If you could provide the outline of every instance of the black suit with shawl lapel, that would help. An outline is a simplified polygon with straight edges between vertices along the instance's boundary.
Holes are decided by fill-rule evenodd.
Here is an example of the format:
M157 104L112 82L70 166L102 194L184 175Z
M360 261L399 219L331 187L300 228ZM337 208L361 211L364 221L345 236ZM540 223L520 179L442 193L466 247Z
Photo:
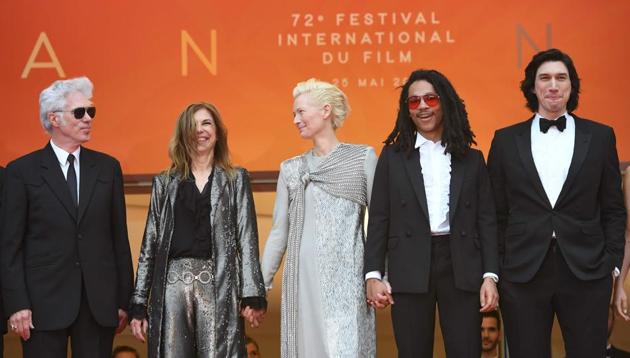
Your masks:
M439 238L442 242L436 245L431 235L428 208L418 150L407 153L386 145L381 153L375 173L369 216L368 233L365 251L365 272L375 271L386 272L394 294L393 321L400 356L430 356L432 352L435 302L439 301L441 322L447 352L456 356L471 356L480 350L480 337L479 292L484 272L498 273L498 256L495 211L491 194L491 188L482 153L472 149L462 158L452 158L449 209L450 238ZM442 268L447 274L436 280L435 272L438 261L447 263ZM395 313L403 308L403 301L414 301L407 312ZM398 318L405 315L420 323L423 327ZM442 297L442 291L449 293ZM450 286L444 289L441 285Z
M531 145L531 119L497 131L492 144L488 163L497 209L501 258L501 300L511 357L538 356L543 357L549 354L549 336L554 313L558 315L565 339L568 356L602 356L606 337L607 304L610 293L610 276L615 266L621 268L623 256L625 219L618 158L615 146L615 137L612 128L572 115L575 121L575 139L574 150L567 176L554 207L550 204L534 162Z
M73 325L82 305L88 307L96 323L103 327L116 327L118 323L118 308L127 309L132 289L133 271L127 233L124 194L120 165L113 157L81 147L80 160L79 208L74 205L62 170L50 144L43 148L18 159L8 164L4 202L6 206L1 244L2 254L2 281L5 312L9 315L24 309L31 309L33 324L38 331L52 331L65 329Z

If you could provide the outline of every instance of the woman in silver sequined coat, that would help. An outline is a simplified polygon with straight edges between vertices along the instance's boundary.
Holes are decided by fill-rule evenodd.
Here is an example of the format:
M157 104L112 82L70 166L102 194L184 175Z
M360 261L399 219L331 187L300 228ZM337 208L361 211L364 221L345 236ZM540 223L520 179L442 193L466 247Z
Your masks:
M148 357L178 358L183 357L247 357L244 339L244 316L253 327L260 323L266 308L265 289L262 278L258 256L258 239L255 209L247 171L232 166L229 158L226 131L218 111L212 104L196 103L188 106L179 117L169 148L171 168L154 178L150 204L139 260L135 290L131 300L132 329L134 336L143 341L148 328Z

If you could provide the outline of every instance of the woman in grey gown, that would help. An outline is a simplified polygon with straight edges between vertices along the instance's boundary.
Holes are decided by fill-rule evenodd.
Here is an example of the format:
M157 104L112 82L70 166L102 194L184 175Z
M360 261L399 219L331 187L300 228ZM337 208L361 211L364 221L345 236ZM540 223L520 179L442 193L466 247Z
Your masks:
M131 304L132 318L131 326L134 336L143 341L148 327L148 347L149 357L179 358L184 357L246 357L243 315L254 326L258 325L266 308L265 291L258 258L258 236L253 198L246 170L232 166L227 145L227 133L217 109L212 104L196 103L188 106L179 117L169 148L171 168L154 178L150 204L138 265L136 285Z
M375 357L374 311L366 304L364 292L363 261L364 233L363 226L365 209L370 197L372 179L377 160L374 150L369 146L340 143L336 136L336 130L341 126L349 111L348 101L344 93L332 84L311 79L297 85L294 91L293 120L302 138L313 141L313 148L303 154L285 161L281 164L273 217L273 226L263 254L262 269L266 287L270 289L273 278L285 253L286 257L282 284L281 341L281 357L359 357Z

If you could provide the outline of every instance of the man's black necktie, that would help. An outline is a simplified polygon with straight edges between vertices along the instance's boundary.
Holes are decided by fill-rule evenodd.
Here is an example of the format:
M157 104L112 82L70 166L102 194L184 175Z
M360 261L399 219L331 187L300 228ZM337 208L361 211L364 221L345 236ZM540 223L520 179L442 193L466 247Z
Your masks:
M73 202L77 207L78 205L77 181L76 171L74 167L74 163L75 157L70 153L67 159L69 163L69 167L67 173L67 182Z
M552 126L556 126L559 131L562 132L566 127L566 118L564 115L554 120L550 120L542 117L539 119L540 131L543 133L547 133L550 127Z

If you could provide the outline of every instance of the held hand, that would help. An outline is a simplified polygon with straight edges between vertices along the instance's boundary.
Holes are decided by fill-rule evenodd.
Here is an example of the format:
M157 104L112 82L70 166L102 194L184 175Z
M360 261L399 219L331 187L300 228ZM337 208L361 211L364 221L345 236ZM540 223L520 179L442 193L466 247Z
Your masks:
M266 314L266 309L253 309L247 306L241 310L241 315L250 323L250 327L254 328L258 328L262 322L264 318L265 312Z
M480 291L480 303L481 307L480 312L488 312L497 309L499 301L499 296L497 288L495 282L489 277L484 279Z
M145 339L144 335L146 334L148 326L148 323L147 319L141 319L143 320L135 319L136 318L132 319L130 325L133 335L139 340L145 343Z
M25 341L30 338L30 330L35 328L32 323L32 310L28 309L18 311L11 315L9 319L10 327L13 331L17 334Z
M395 304L391 294L391 287L388 282L384 282L375 278L367 279L366 288L367 303L371 306L375 308L381 309L386 307L391 304Z
M627 295L623 286L623 282L619 281L620 282L616 282L613 299L613 304L618 314L626 321L630 320L630 315L628 315L628 304Z
M127 312L121 309L118 309L118 325L116 329L116 334L120 333L124 330L128 323L128 317Z

